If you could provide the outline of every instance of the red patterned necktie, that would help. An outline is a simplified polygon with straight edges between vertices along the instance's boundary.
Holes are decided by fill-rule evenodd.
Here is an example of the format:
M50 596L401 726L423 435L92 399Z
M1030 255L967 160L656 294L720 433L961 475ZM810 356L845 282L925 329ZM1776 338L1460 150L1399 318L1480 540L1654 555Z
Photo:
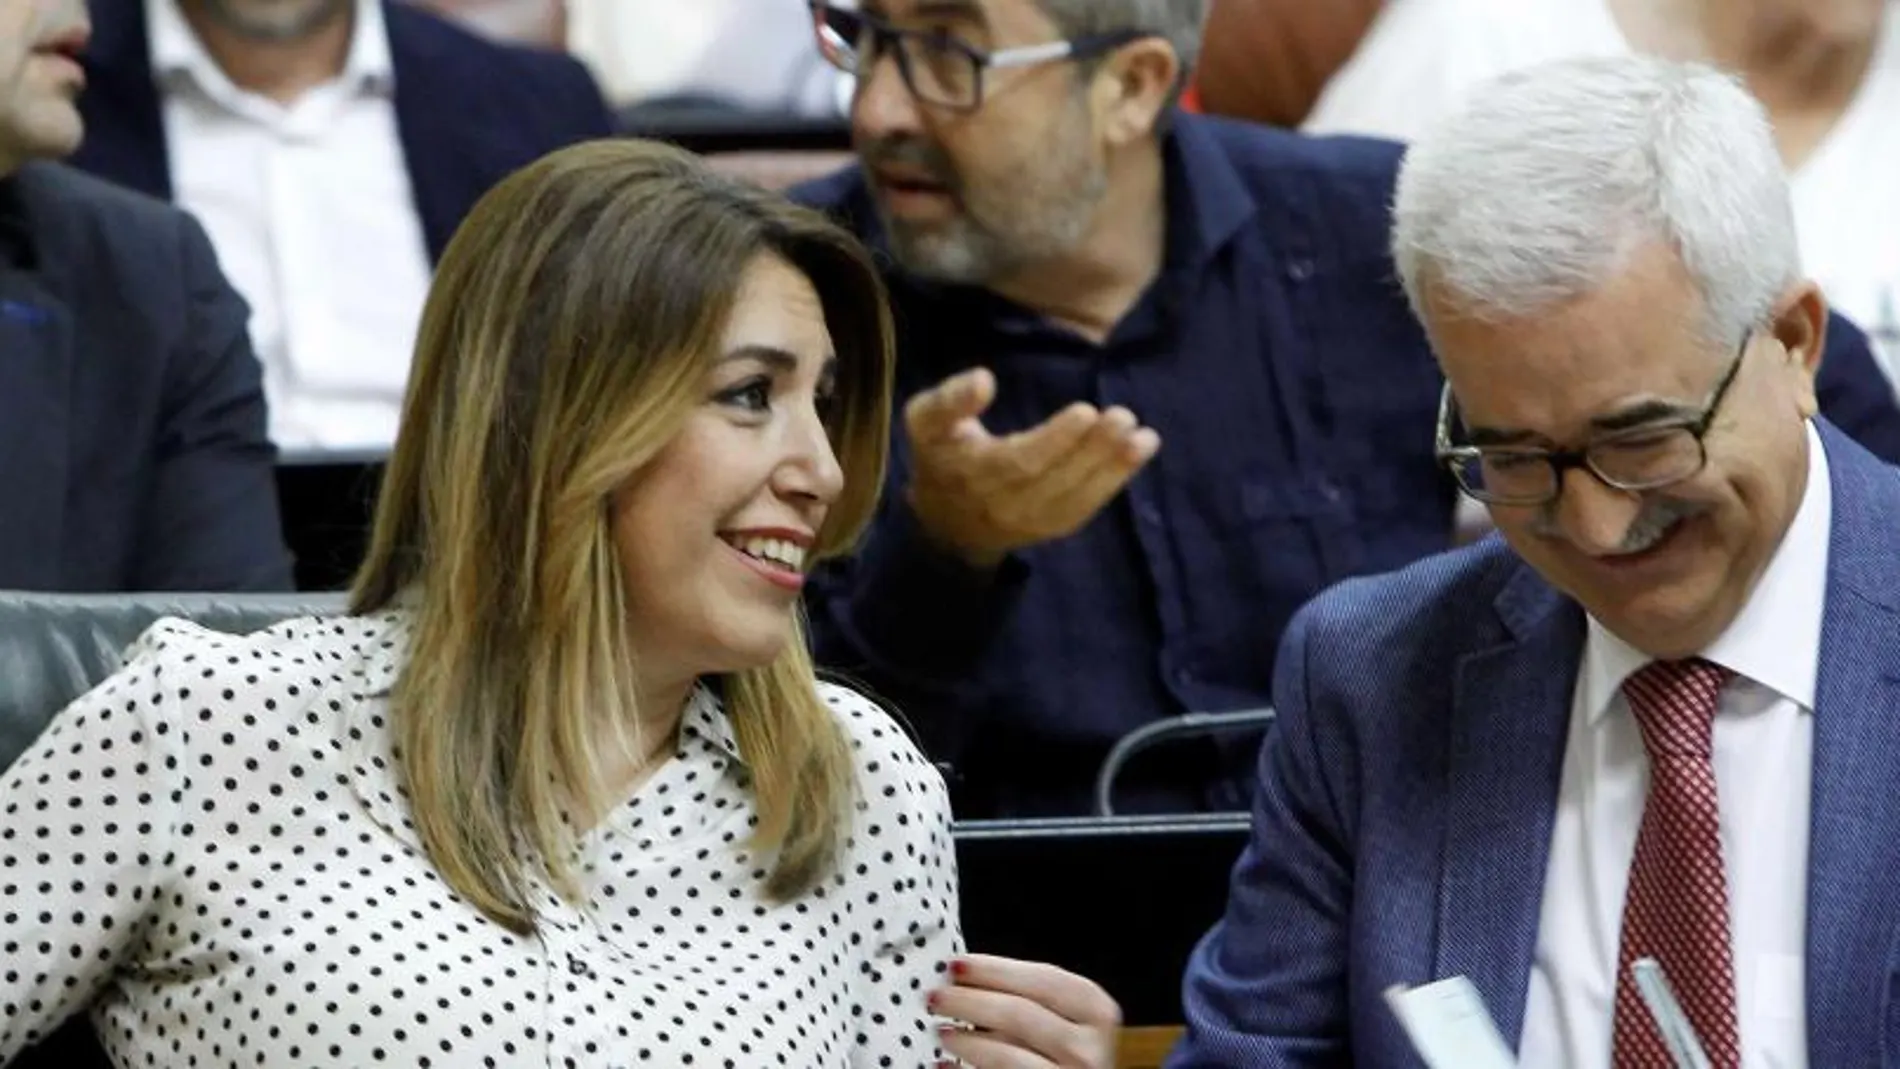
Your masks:
M1631 963L1646 956L1657 959L1715 1069L1740 1069L1740 1048L1727 886L1721 850L1717 789L1712 758L1712 729L1720 693L1731 673L1716 665L1697 659L1652 663L1628 679L1622 687L1642 733L1651 768L1650 783L1631 868L1622 923L1614 1015L1614 1069L1672 1069L1674 1063L1633 982Z

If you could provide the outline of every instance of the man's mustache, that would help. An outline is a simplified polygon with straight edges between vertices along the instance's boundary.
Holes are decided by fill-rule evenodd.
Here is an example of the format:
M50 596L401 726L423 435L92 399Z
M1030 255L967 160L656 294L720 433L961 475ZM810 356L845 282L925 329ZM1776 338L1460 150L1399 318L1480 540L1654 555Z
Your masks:
M1651 496L1645 498L1643 506L1626 531L1615 552L1621 555L1639 553L1656 545L1681 523L1707 513L1710 509L1706 505L1671 497ZM1557 536L1560 532L1554 508L1546 508L1536 522L1536 533L1545 536Z
M1649 503L1641 510L1626 533L1617 552L1627 554L1637 553L1655 546L1678 525L1707 511L1705 506L1670 498L1659 498Z

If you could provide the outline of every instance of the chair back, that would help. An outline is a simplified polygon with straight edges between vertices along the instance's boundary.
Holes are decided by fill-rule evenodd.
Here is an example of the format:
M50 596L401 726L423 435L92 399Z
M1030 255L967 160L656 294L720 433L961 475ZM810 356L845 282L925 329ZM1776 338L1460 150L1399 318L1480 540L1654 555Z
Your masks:
M297 616L340 612L345 604L339 595L71 595L0 593L0 772L14 762L30 746L56 714L118 669L125 648L161 617L181 617L227 633L250 633ZM12 1064L13 1069L113 1069L84 1016L71 1019L44 1043L26 1051Z
M166 615L187 618L218 631L245 634L295 616L342 611L343 601L338 595L67 595L0 593L0 770L10 765L32 742L56 713L118 669L124 649L157 620Z

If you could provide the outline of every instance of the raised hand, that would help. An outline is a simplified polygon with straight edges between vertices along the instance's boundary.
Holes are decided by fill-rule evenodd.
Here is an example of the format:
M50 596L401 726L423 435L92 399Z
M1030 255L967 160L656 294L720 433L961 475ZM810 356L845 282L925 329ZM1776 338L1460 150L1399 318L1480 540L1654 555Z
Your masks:
M1004 436L991 435L979 418L995 399L996 381L987 370L974 368L912 398L903 414L912 454L912 474L906 497L923 531L940 545L977 568L993 568L1011 551L1073 534L1095 516L1153 458L1160 446L1159 436L1123 407L1100 410L1082 402L1067 407L1036 427Z

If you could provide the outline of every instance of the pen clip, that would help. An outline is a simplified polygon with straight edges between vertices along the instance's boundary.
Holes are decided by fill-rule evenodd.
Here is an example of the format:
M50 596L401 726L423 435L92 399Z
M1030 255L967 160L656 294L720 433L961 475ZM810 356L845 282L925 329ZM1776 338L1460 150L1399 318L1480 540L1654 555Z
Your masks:
M1653 957L1643 957L1632 963L1632 974L1639 993L1666 1046L1677 1069L1711 1069L1711 1064L1701 1043L1675 995L1660 965Z

